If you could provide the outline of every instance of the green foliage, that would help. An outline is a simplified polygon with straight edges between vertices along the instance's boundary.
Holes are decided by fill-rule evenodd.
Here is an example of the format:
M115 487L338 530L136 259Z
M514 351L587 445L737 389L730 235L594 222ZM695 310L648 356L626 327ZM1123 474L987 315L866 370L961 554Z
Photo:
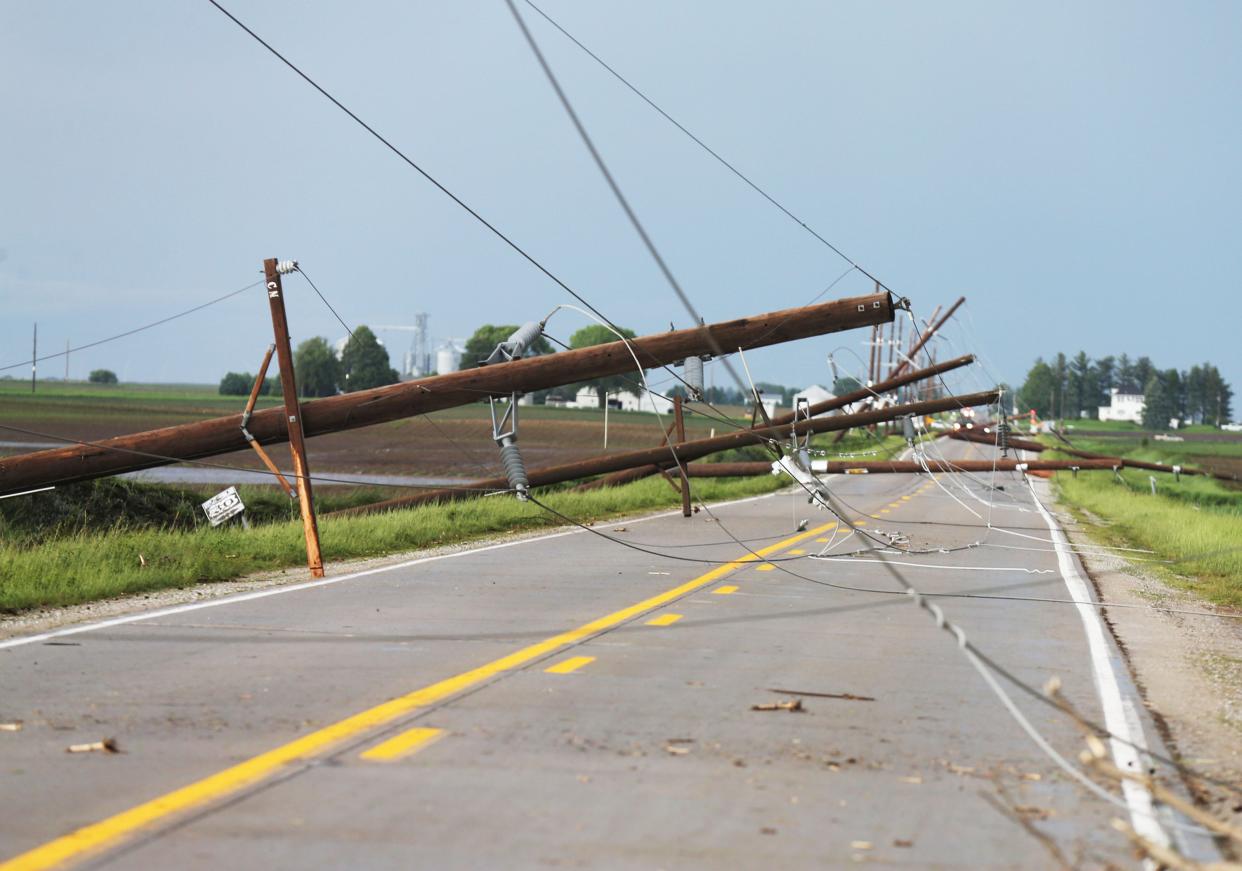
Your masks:
M1166 381L1159 373L1154 373L1149 376L1144 390L1145 404L1142 419L1143 427L1152 430L1165 430L1169 428L1170 420L1175 415L1175 399Z
M234 522L217 528L174 529L115 527L101 533L82 531L32 547L26 540L0 539L0 611L12 612L49 605L68 605L122 595L236 578L258 571L305 567L305 547L301 523L291 509L292 520L255 525L247 532ZM459 542L506 531L557 526L562 522L531 503L491 497L446 505L431 505L366 517L324 518L319 521L323 551L331 559L357 558L412 551ZM679 504L679 496L659 477L620 487L579 493L565 490L544 494L540 499L564 514L584 521ZM695 480L695 495L706 500L721 500L773 491L783 485L778 478L764 476L754 479Z
M97 369L91 371L88 376L88 382L96 384L117 384L119 380L113 371L105 369Z
M248 396L253 386L255 376L249 373L228 372L222 379L219 385L218 391L220 395L235 396ZM260 391L260 395L266 395L271 393L273 377L269 374Z
M353 332L343 351L340 363L341 373L345 392L353 392L396 383L399 379L399 374L390 365L388 353L368 327L360 325Z
M1057 392L1056 377L1051 367L1040 358L1038 358L1030 370L1018 396L1019 412L1025 412L1033 408L1040 418L1051 418L1054 414L1053 410Z
M476 368L482 360L487 359L499 344L506 341L518 329L518 325L499 325L485 324L478 328L466 343L462 356L460 365L462 369ZM527 352L527 356L550 354L554 351L547 339L540 337Z
M295 374L300 395L308 397L323 397L335 395L342 377L341 366L327 340L322 337L314 337L299 343L294 355Z
M636 370L628 370L623 374L586 381L575 385L575 389L590 388L597 392L600 408L604 407L606 393L614 393L624 391L634 392L638 388L634 385L641 382ZM601 325L593 324L584 327L573 333L570 338L570 347L574 349L584 348L619 341L613 330ZM622 327L618 330L627 338L636 338L636 332Z

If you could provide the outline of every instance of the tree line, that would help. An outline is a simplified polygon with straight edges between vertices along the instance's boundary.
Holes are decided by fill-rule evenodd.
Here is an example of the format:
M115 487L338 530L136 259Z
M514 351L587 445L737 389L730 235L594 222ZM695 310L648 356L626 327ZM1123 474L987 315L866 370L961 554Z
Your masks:
M313 337L300 343L294 353L294 367L299 394L306 397L323 397L393 384L399 380L399 373L391 367L388 353L370 328L364 325L356 328L345 345L339 359L328 340L323 337ZM218 387L221 395L248 395L256 377L249 373L230 372L225 375ZM261 392L264 396L272 392L276 374L270 372Z
M1094 359L1081 350L1072 359L1060 352L1049 363L1038 357L1018 394L1019 411L1023 413L1032 408L1040 418L1098 418L1098 407L1109 405L1112 388L1123 394L1140 394L1145 397L1144 426L1154 429L1168 429L1170 419L1191 423L1205 423L1217 426L1230 421L1233 390L1211 363L1193 366L1188 370L1160 369L1146 355L1133 360L1126 354Z

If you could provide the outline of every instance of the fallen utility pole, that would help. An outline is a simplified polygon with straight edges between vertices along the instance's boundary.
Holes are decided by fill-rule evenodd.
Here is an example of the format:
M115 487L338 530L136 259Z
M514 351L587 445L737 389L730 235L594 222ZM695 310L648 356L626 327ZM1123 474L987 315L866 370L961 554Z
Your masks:
M1051 448L1039 442L1010 436L1007 440L1008 446L1016 449L1039 453L1050 449L1085 460L1106 460L1116 467L1129 468L1169 473L1211 477L1223 481L1237 481L1236 476L1217 473L1194 467L1176 466L1126 458L1116 457L1089 452L1058 445ZM959 430L949 433L949 437L959 440L995 446L996 441L993 435L973 430Z
M352 429L468 404L492 396L530 392L627 372L636 367L631 349L643 368L652 368L711 353L708 332L721 347L751 349L894 320L893 299L886 293L844 299L693 328L617 342L522 359L311 401L302 406L302 430L306 437ZM0 494L108 476L247 449L247 441L240 432L240 414L226 417L0 459ZM256 412L247 424L249 430L262 446L289 441L289 430L284 409L274 408Z
M917 354L924 346L952 316L960 306L964 303L966 298L962 296L950 307L948 311L925 332L920 337L905 359L900 362L891 373L892 376L899 375L911 361L915 360Z
M825 432L847 427L862 426L907 415L921 415L992 404L999 398L997 390L969 395L871 410L853 414L813 418L787 426L739 430L719 436L610 455L549 467L527 470L530 487L556 484L625 469L671 462L673 451L682 464L711 454L748 445L768 445L794 434ZM337 517L367 514L435 502L454 501L478 495L479 491L508 489L510 485L504 476L465 483L459 488L448 488L338 511L326 516Z
M902 386L932 378L975 362L975 355L964 355L936 365L891 378L869 388L865 387L853 392L812 404L803 412L814 417L896 390ZM630 483L658 473L664 468L670 468L674 465L669 457L663 464L623 470L583 484L578 489L587 490ZM795 422L796 412L792 411L771 418L772 427L788 426Z
M985 473L993 471L1053 471L1112 470L1115 461L1111 459L1045 461L1034 460L999 459L994 463L988 460L940 460L928 458L927 463L930 470L937 473ZM911 461L829 461L823 472L829 474L849 474L922 473L926 471L921 464ZM692 463L685 466L688 477L752 477L772 473L772 464L764 461L723 463Z

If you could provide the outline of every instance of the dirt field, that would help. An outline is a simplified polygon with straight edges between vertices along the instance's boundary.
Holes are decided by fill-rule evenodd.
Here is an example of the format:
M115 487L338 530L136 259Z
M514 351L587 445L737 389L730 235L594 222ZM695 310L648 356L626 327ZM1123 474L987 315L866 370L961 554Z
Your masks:
M220 397L211 388L195 385L105 386L72 384L40 385L41 393L30 396L28 383L0 382L0 425L15 429L0 429L0 455L33 451L35 443L57 446L53 437L90 441L240 412L245 397ZM311 468L317 472L375 473L437 477L488 477L502 472L486 405L478 404L308 440ZM566 462L606 453L656 446L661 442L663 430L653 413L609 412L607 450L604 445L604 416L601 411L534 407L520 408L520 441L528 466ZM725 431L719 423L691 413L686 422L691 438ZM256 457L246 450L212 460L245 468L262 468ZM272 453L282 465L287 455L279 446ZM263 398L260 408L278 404L272 397Z

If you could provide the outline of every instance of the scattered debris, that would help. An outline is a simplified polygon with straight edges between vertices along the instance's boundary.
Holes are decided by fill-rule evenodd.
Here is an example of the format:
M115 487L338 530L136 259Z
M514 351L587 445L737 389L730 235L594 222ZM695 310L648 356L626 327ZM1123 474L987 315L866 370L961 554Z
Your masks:
M1014 812L1028 819L1033 819L1044 820L1052 816L1054 812L1050 809L1040 807L1032 805L1015 805L1012 809Z
M906 848L912 848L914 844L913 840L905 839L893 839L893 847Z
M624 526L620 526L618 527L614 527L613 530L615 532L624 532L628 531L628 528Z
M776 835L778 831L777 829L773 827L765 826L760 829L760 833L764 835Z
M138 557L140 567L144 568L148 565L143 554L139 552Z
M17 732L22 730L23 726L23 722L19 720L18 721L4 722L0 723L0 731L11 732Z
M923 780L921 776L907 776L900 778L902 782L913 784L922 784Z
M677 746L669 744L664 747L665 751L671 755L686 755L690 753L690 749L686 747Z
M838 699L856 701L875 701L874 697L863 696L847 692L839 693L818 692L810 691L802 691L774 688L768 688L769 692L788 695Z
M115 738L108 737L100 741L86 743L74 744L66 748L66 752L71 753L106 752L107 753L119 753L120 751L118 744Z
M1041 774L1036 772L1023 773L1022 777L1024 780L1033 781L1040 781L1042 778Z
M870 850L874 847L871 842L863 840L851 841L851 849L861 851L866 850Z
M801 699L794 699L788 701L756 704L751 706L751 711L775 711L782 710L792 712L805 712Z

